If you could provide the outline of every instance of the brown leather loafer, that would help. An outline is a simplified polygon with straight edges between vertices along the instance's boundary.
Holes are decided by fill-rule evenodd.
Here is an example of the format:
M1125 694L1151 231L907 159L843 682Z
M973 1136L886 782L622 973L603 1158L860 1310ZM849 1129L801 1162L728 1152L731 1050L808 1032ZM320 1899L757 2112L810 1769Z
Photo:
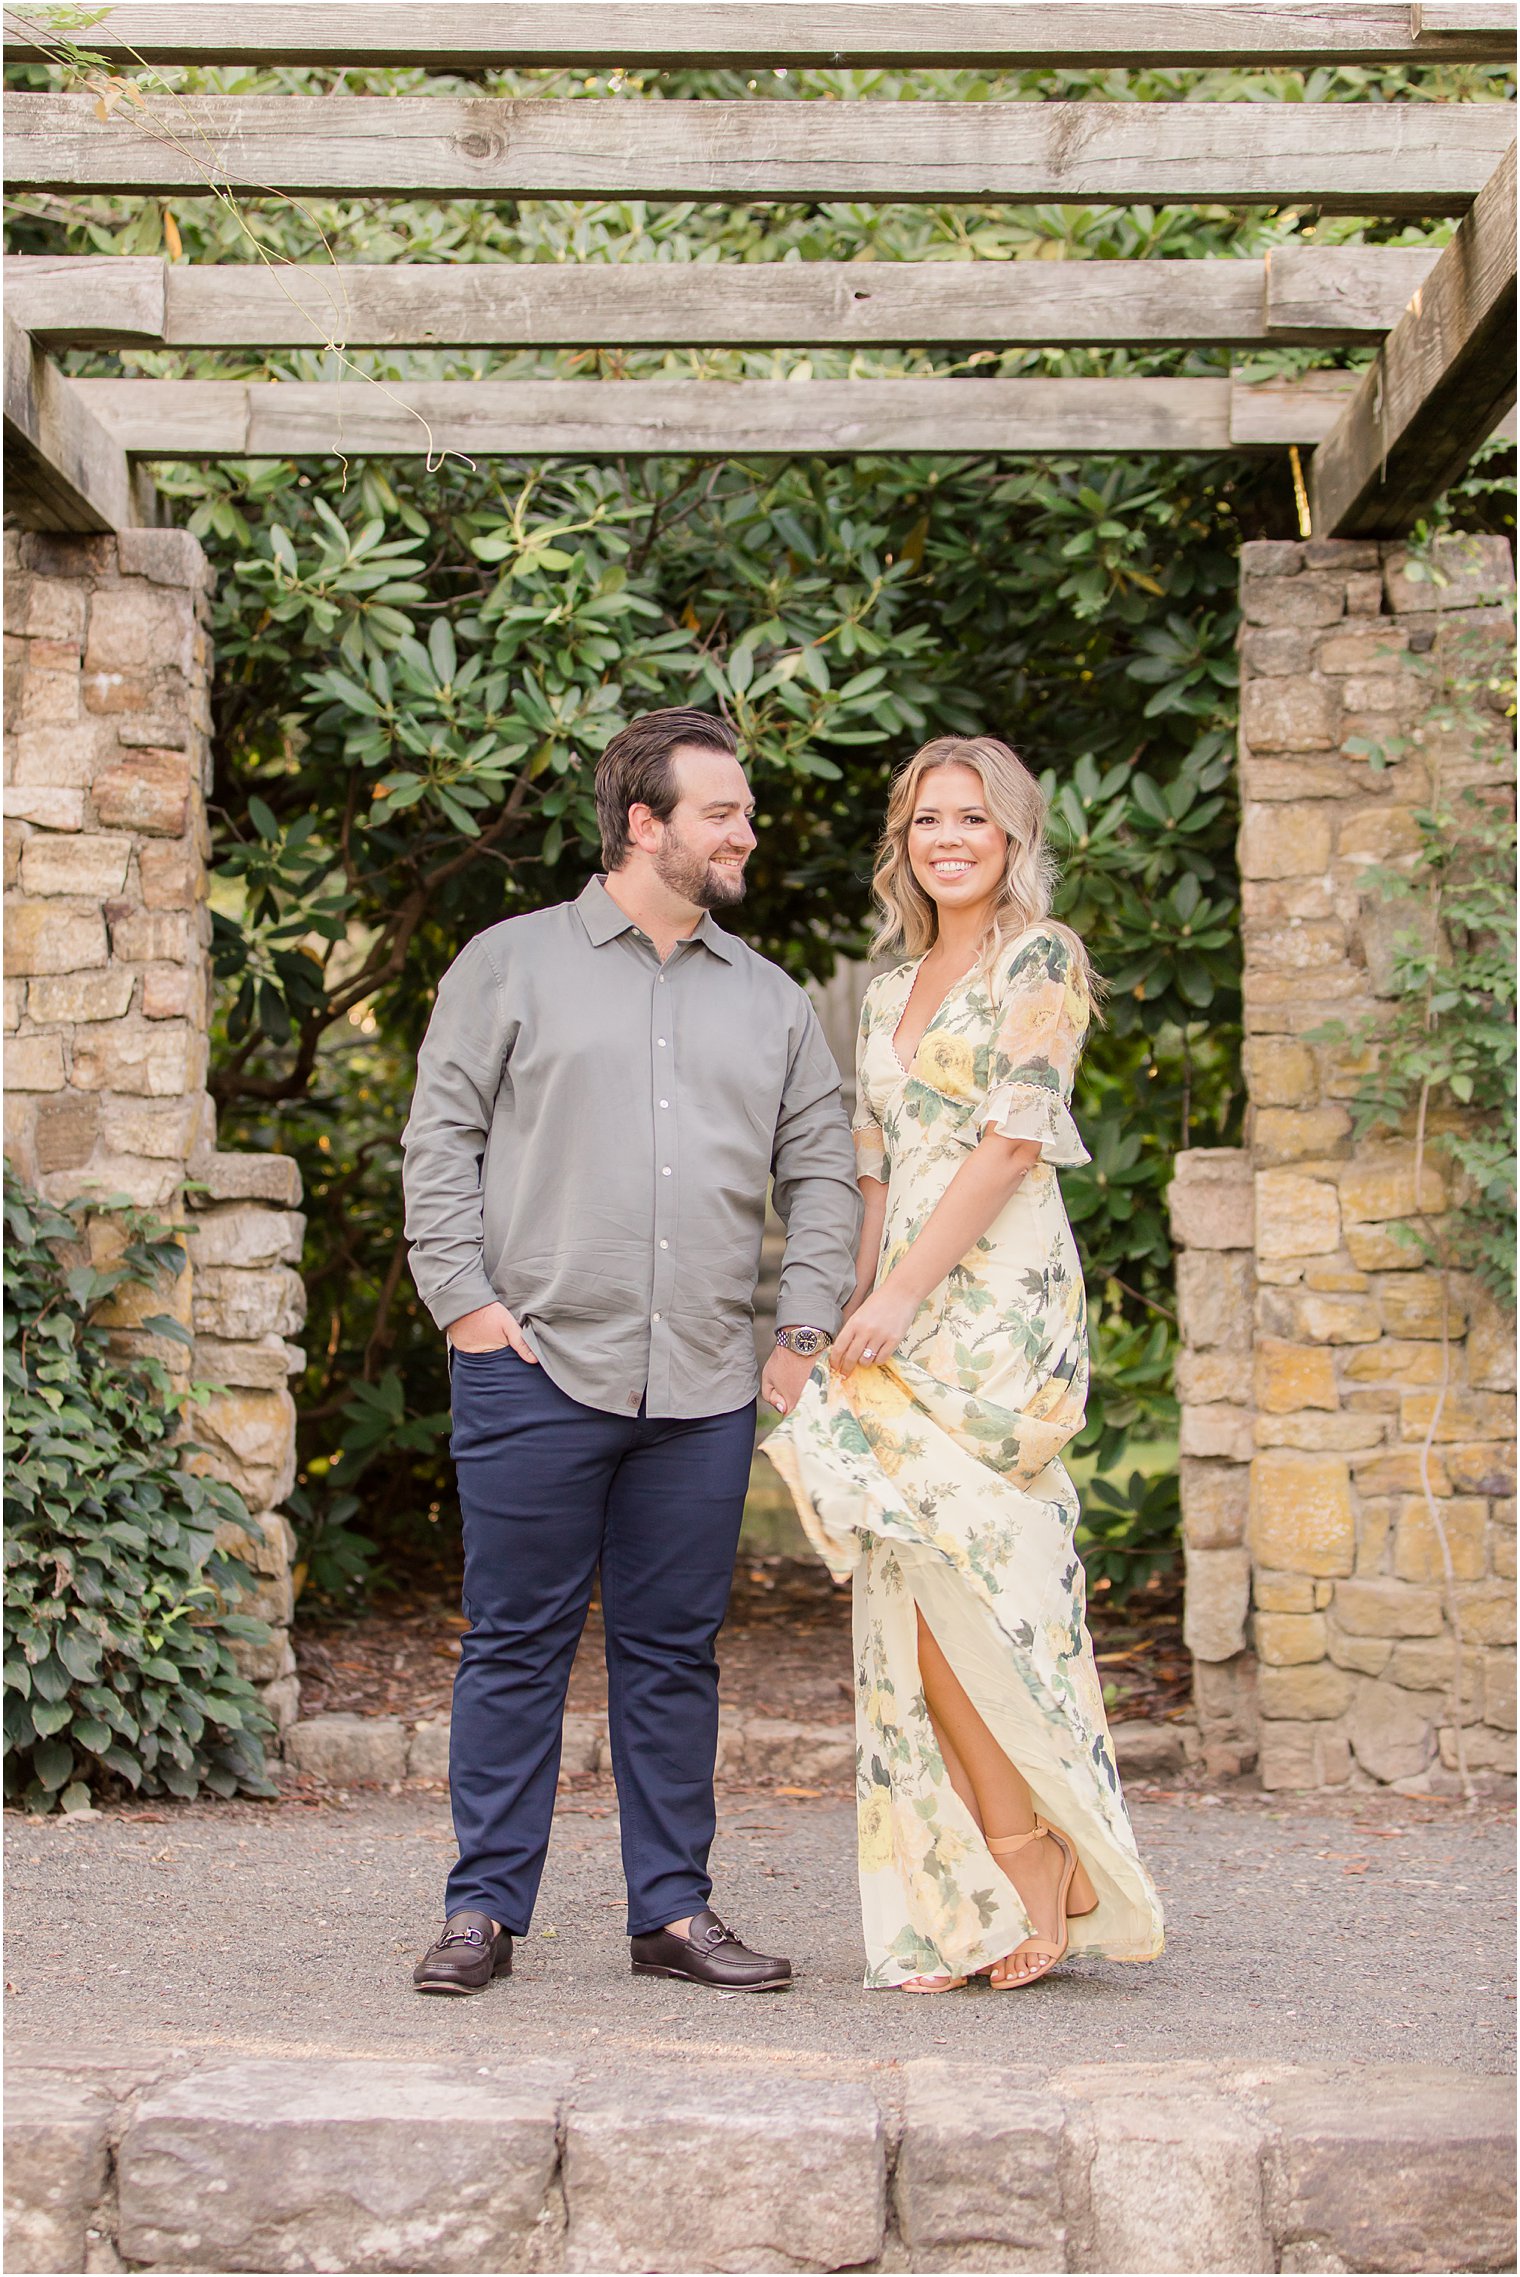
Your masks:
M490 1918L480 1912L466 1910L449 1917L443 1931L413 1971L414 1986L421 1993L459 1996L485 1991L494 1977L512 1974L512 1937L507 1931L493 1932Z
M725 1991L762 1992L789 1989L793 1978L789 1959L758 1954L748 1949L710 1908L693 1916L687 1937L663 1930L631 1938L632 1973L687 1980Z

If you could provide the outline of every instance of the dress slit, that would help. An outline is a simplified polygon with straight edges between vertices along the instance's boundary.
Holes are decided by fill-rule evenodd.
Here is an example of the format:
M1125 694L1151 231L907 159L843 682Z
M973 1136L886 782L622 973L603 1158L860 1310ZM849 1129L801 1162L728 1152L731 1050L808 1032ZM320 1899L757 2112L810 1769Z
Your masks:
M1146 1959L1156 1949L1147 1881L1131 1844L1115 1843L1103 1823L1109 1793L1095 1764L1086 1777L1074 1782L1069 1752L1054 1737L1064 1722L1062 1706L1025 1651L1009 1651L1008 1637L987 1609L968 1597L951 1569L931 1557L913 1560L909 1577L915 1634L919 1610L987 1733L1028 1785L1037 1814L1069 1834L1099 1896L1097 1910L1070 1923L1071 1951L1089 1950L1110 1958ZM1018 1930L1014 1943L1033 1933L1025 1911L968 1810L966 1816L976 1834L978 1883L989 1877L1002 1911ZM940 1637L944 1626L950 1626L955 1648L947 1651ZM931 1743L939 1752L925 1701L925 1719ZM1010 1657L1022 1681L1008 1683Z
M950 1677L962 1694L969 1712L981 1722L952 1665L915 1600L917 1635L917 1658L919 1681L930 1726L951 1788L985 1833L985 1822L976 1793L976 1782L967 1766L960 1742L964 1735L953 1735L945 1720L936 1714L923 1664L923 1641L927 1637L942 1661ZM983 1721L980 1728L993 1748L997 1744Z

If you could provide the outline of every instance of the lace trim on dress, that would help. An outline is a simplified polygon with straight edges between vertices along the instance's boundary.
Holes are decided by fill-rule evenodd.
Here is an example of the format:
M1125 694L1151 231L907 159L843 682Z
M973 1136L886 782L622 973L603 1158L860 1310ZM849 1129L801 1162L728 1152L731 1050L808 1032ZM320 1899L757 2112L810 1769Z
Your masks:
M889 1168L885 1136L879 1124L872 1117L856 1122L851 1130L855 1148L857 1176L869 1176L884 1184L889 1183Z
M1007 1139L1039 1141L1043 1160L1055 1168L1080 1167L1092 1159L1082 1140L1074 1120L1057 1094L1036 1083L1015 1081L991 1089L976 1118L976 1138L990 1128Z

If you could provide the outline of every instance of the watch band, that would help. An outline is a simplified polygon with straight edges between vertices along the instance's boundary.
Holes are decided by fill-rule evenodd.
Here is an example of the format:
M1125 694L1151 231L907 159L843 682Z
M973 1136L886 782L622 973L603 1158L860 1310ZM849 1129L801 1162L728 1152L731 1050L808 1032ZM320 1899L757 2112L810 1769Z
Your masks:
M833 1340L829 1333L812 1326L801 1325L794 1327L776 1327L776 1344L798 1356L813 1357L829 1348Z

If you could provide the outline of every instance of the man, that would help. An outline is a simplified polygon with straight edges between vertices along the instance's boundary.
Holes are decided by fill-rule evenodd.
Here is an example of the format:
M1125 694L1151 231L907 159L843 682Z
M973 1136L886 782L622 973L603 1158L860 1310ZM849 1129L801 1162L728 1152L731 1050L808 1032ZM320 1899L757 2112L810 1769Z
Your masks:
M805 995L786 975L714 924L712 911L738 905L754 839L750 790L726 724L698 710L673 709L637 718L610 742L596 774L605 871L574 901L500 923L470 943L444 977L421 1053L405 1146L406 1228L417 1287L450 1345L454 1452L463 1518L465 1635L454 1692L449 1780L460 1856L447 1882L445 1929L413 1974L423 1993L475 1993L511 1969L512 1937L526 1934L549 1840L567 1683L599 1566L606 1635L610 1725L634 1970L738 1991L785 1988L790 1962L750 1952L708 1906L718 1708L715 1639L727 1606L755 1435L753 1309L768 1175L786 1232L776 1340L761 1387L777 1411L790 1412L854 1285L860 1202L837 1072Z

